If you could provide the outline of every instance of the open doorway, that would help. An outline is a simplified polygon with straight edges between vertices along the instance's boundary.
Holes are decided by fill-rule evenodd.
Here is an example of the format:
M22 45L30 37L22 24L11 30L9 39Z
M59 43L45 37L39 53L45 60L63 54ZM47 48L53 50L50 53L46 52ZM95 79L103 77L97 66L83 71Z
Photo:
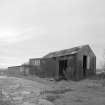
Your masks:
M59 77L63 79L66 79L65 72L66 74L67 64L67 60L60 60L59 63Z
M86 76L87 64L87 56L83 56L83 76L85 77Z

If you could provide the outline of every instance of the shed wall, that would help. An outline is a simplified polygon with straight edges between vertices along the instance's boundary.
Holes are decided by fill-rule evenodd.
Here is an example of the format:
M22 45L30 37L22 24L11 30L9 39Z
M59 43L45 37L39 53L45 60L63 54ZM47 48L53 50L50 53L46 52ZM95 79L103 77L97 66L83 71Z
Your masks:
M85 78L83 75L83 57L84 55L88 57L89 57L90 60L89 69L86 70L86 77L88 77L95 74L96 72L96 58L95 54L91 51L89 47L85 47L81 49L77 55L77 80L80 79Z
M58 64L60 60L67 60L68 64L67 62L67 66L66 70L65 75L68 80L73 79L71 80L75 80L76 72L76 55L74 53L73 55L69 55L57 58ZM57 71L59 72L59 70ZM59 73L58 74L59 77ZM58 69L59 69L59 68L58 67Z
M8 74L11 75L21 75L22 74L21 70L21 66L17 66L15 67L9 67L8 70Z
M36 66L34 64L30 71L31 73L32 74L37 75L41 77L56 77L57 75L57 64L56 60L52 59L40 59L40 65Z

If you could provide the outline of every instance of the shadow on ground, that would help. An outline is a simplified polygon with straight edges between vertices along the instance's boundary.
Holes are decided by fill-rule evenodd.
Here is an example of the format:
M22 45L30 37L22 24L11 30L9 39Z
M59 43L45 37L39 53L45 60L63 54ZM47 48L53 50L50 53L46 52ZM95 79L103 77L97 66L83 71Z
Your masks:
M45 90L40 92L40 95L44 96L44 99L49 100L47 101L53 102L57 99L61 99L62 98L64 93L69 92L74 90L70 88L67 89L63 89L55 90Z
M12 103L10 103L12 102L8 100L4 100L0 99L0 105L16 105Z
M55 90L46 90L39 93L42 94L51 93L54 94L63 94L67 92L73 91L73 89L69 88L67 89Z

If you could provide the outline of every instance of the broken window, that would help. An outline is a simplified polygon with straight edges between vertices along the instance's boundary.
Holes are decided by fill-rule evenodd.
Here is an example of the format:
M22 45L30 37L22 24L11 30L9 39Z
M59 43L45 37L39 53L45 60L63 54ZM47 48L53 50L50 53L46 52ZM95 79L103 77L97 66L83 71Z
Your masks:
M38 66L40 65L40 60L35 60L35 65Z
M33 60L31 61L32 65L37 66L41 65L40 64L40 60Z

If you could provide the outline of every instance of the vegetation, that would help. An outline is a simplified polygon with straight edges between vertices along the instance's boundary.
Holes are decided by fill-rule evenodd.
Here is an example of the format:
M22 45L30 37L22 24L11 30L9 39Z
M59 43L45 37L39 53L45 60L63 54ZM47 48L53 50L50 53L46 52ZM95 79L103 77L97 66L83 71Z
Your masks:
M3 95L2 87L0 90L0 105L14 105L16 104L13 104L12 99L10 96L8 98L4 93Z

